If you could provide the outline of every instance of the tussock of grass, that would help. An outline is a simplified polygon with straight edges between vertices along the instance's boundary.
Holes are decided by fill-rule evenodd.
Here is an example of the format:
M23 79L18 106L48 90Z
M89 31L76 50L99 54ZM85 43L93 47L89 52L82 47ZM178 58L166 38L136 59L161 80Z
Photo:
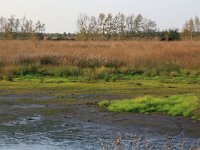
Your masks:
M188 95L178 95L172 96L165 98L160 98L152 96L148 96L132 99L117 100L109 101L105 100L98 103L98 106L107 108L109 111L116 112L127 112L146 113L160 113L167 114L173 116L183 116L187 117L200 118L195 112L199 107L199 101L198 97L191 94L186 94Z

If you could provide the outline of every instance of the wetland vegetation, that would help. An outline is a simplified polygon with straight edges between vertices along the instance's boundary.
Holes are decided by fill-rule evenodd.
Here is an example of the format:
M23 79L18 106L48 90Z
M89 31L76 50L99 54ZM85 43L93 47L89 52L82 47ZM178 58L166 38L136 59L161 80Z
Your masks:
M101 105L106 105L109 111L153 113L165 113L171 115L181 115L195 118L199 118L199 94L195 88L199 86L200 80L200 72L199 68L200 60L199 50L200 44L198 41L172 42L169 43L165 42L151 41L147 42L141 41L114 41L110 42L98 41L93 42L87 41L86 42L74 41L66 42L38 41L37 47L30 41L0 41L0 68L1 86L5 83L15 85L21 88L21 84L28 89L30 84L40 86L40 90L44 90L48 87L58 91L60 86L68 89L65 85L73 85L79 89L96 89L95 93L103 88L110 89L106 93L110 91L115 90L121 93L125 89L132 85L136 86L139 93L143 93L140 98L114 101L102 101L97 104ZM173 94L168 95L168 90L160 85L167 85L170 90ZM184 94L182 87L193 87L187 90ZM155 95L150 92L153 91L160 94ZM12 55L13 50L15 50L15 55ZM160 87L155 91L154 87ZM57 96L62 98L62 94ZM3 49L7 49L6 53ZM123 83L126 83L123 88ZM187 93L191 94L188 97Z
M180 19L190 15L198 14L199 10L197 3L184 1L176 2L172 1L161 2L130 1L86 1L76 0L72 1L60 0L58 4L55 0L34 1L36 0L22 1L2 0L0 7L0 32L0 150L113 150L200 150L200 20L199 16L194 16L181 23ZM25 16L16 16L9 13L30 15L32 19ZM137 14L138 10L148 15ZM43 23L38 17L47 21ZM46 23L51 24L48 30ZM120 10L127 10L122 14ZM81 11L86 13L76 14ZM150 18L152 13L154 17ZM178 12L178 16L174 13Z
M172 96L163 98L159 98L152 96L138 97L140 98L131 99L115 100L111 101L105 100L98 103L99 107L106 107L109 111L118 112L128 112L143 113L147 114L152 113L165 113L169 115L176 116L180 116L191 117L199 120L199 116L198 112L196 112L199 108L199 102L200 104L198 97L193 95L175 95L177 96Z
M124 141L127 149L131 144L133 139L140 139L141 145L145 145L148 133L150 139L157 139L149 143L159 146L159 148L166 144L163 139L169 136L173 137L172 144L177 145L178 141L185 139L188 143L182 147L189 148L192 144L198 146L199 133L197 132L200 128L199 124L200 112L199 100L200 80L198 64L200 64L199 45L199 41L187 42L174 42L168 43L164 42L120 41L105 42L101 41L97 42L80 42L75 41L67 42L38 41L39 43L36 48L31 41L0 41L0 59L1 63L0 68L0 115L0 132L3 136L14 137L19 141L25 137L21 136L17 137L18 134L25 135L38 135L41 131L44 136L38 136L43 139L47 138L50 140L63 140L66 142L72 142L79 140L85 140L90 132L94 133L97 142L99 137L107 140L109 145L113 142L118 135L118 131L125 133L133 132L138 138L132 137ZM91 146L94 141L87 140L81 146ZM60 138L50 136L50 132L55 132ZM70 143L62 144L69 148ZM126 139L127 136L121 135L120 138ZM10 54L15 50L15 55ZM106 141L103 141L104 149ZM95 143L99 146L103 143ZM3 49L8 49L6 53ZM72 134L75 139L71 138Z

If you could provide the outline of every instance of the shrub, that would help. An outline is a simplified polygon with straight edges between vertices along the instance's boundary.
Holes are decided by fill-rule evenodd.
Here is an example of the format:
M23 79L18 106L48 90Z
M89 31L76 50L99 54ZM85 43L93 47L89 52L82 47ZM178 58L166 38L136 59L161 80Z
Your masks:
M170 30L166 30L162 32L161 33L160 37L161 41L174 41L181 40L181 35L179 31L177 30L179 29L168 29Z

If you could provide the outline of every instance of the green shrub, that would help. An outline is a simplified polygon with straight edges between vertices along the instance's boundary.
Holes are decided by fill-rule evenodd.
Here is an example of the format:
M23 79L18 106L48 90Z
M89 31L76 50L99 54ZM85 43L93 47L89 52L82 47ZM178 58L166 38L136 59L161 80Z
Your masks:
M168 29L170 30L166 30L162 32L161 31L160 40L163 41L174 41L181 40L181 35L179 31L177 30L179 29Z

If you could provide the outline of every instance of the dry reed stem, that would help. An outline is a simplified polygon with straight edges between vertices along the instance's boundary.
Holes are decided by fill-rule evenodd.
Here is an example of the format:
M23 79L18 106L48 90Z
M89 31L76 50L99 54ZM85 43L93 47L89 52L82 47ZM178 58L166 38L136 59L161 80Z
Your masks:
M103 65L111 63L112 64L116 64L119 66L128 66L150 68L160 68L164 65L171 63L172 64L179 65L186 69L198 69L200 65L200 41L161 42L157 41L117 41L103 42L105 41L90 41L86 42L80 41L42 41L39 46L35 47L34 43L30 41L0 41L0 63L9 64L22 64L27 61L34 63L36 63L47 57L52 60L57 62L53 65L73 65L80 66L89 61L93 61L98 64Z

